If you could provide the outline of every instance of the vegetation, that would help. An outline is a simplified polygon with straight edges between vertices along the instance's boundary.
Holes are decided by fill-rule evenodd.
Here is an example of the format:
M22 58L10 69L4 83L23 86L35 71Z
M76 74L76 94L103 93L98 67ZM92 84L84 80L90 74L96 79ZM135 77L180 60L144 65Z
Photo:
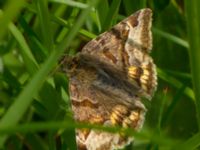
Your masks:
M68 91L68 81L67 76L59 71L59 60L65 53L72 54L80 50L83 45L124 18L141 8L148 7L152 9L154 14L153 19L153 45L152 56L157 67L158 75L158 89L151 102L146 104L148 110L144 128L140 133L136 133L129 129L125 130L125 133L135 137L135 143L124 149L151 150L169 150L174 149L189 150L198 149L200 144L200 46L200 2L197 0L187 0L183 1L179 0L153 0L149 1L145 0L81 0L77 1L67 0L2 0L0 3L0 118L0 145L1 149L37 149L44 150L48 149L52 150L61 149L76 149L74 134L74 128L91 127L105 130L115 132L119 130L118 128L105 128L98 126L94 126L74 123L71 117L70 105Z

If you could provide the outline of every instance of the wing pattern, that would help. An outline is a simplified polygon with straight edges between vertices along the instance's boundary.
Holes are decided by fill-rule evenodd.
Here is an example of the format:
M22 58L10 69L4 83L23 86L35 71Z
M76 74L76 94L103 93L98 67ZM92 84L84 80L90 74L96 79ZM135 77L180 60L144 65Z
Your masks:
M101 124L107 126L116 126L129 127L138 130L142 127L146 110L140 99L142 95L150 100L157 86L157 78L155 66L152 59L149 55L149 53L152 47L151 22L152 13L150 9L146 8L138 11L126 19L122 21L106 32L89 42L76 57L72 59L73 64L69 72L70 86L69 84L70 92L70 96L72 105L72 109L74 113L74 119L79 122L83 122L95 124ZM126 145L131 142L132 138L123 136L118 133L115 134L106 132L86 129L77 129L76 137L79 150L111 150L124 147Z

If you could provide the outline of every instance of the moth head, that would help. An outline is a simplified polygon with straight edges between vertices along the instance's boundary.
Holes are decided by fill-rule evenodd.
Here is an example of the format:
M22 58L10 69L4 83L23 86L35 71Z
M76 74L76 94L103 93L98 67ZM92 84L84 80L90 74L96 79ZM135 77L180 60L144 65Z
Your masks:
M77 57L73 56L66 56L68 55L64 56L60 59L59 63L60 61L59 65L60 63L60 68L61 72L68 73L68 74L74 71L75 68L77 67L78 61Z

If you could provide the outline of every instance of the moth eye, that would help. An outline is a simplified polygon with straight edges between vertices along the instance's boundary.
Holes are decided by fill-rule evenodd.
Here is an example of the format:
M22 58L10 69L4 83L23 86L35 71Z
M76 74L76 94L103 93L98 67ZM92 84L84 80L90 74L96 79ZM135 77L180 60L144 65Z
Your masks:
M70 62L67 64L67 68L70 69L74 68L75 64L74 62Z
M76 61L72 61L68 63L67 66L68 71L71 72L75 70L75 67L76 69L78 65Z

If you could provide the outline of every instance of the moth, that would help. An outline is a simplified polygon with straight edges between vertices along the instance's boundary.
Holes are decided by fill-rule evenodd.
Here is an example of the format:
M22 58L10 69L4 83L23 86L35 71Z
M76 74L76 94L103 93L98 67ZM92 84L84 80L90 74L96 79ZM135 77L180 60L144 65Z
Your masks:
M157 87L157 77L156 68L150 55L149 54L152 48L152 35L151 31L152 17L152 10L145 8L136 12L132 15L120 22L109 30L103 33L96 38L92 40L83 47L82 51L72 58L66 60L64 64L65 70L68 74L69 78L69 88L71 103L75 121L84 123L99 124L105 126L120 126L125 128L129 127L138 132L142 128L145 117L146 108L141 101L141 98L144 97L150 100ZM92 129L76 129L76 139L79 150L112 150L122 148L131 142L134 138L130 137L126 138L119 133L110 133L103 131L99 131Z

